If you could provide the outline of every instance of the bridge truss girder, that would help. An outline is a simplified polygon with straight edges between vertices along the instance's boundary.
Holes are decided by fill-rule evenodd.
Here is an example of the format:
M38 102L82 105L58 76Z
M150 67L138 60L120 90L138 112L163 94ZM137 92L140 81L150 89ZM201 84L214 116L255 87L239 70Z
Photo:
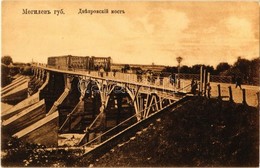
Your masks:
M95 122L98 117L106 110L111 93L114 91L115 87L120 87L121 89L122 90L117 90L117 92L128 93L130 97L135 110L137 120L139 121L148 117L152 113L158 111L162 109L167 105L172 103L175 99L172 97L175 93L171 91L167 91L163 90L159 91L155 88L151 88L146 86L137 85L133 85L126 83L117 83L119 82L109 80L93 78L84 76L78 76L79 80L79 87L81 94L81 100L83 99L87 90L89 84L94 84L98 87L96 88L92 87L90 91L91 92L98 92L100 95L101 106L99 110L99 115L97 115L97 118L92 122Z
M164 96L159 96L161 95L155 92L144 91L144 87L143 89L142 86L128 86L130 85L126 86L127 93L129 94L132 100L135 110L138 121L139 121L146 118L151 114L162 109L167 105L173 103L173 100L170 99ZM149 89L150 88L146 88L145 90Z

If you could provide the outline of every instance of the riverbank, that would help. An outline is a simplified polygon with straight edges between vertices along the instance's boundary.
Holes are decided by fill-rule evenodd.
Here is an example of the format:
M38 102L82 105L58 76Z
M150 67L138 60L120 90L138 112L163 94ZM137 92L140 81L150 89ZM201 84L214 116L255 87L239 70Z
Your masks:
M236 104L228 102L221 102L215 99L208 100L203 98L195 98L191 101L187 101L184 105L172 112L166 112L164 116L157 120L147 128L137 134L128 141L115 147L109 152L105 154L100 158L95 160L92 164L97 167L112 166L120 167L125 166L150 166L154 167L169 166L222 166L258 166L259 162L258 158L259 150L259 118L258 109L240 104ZM83 158L75 164L78 166L88 166L89 162Z

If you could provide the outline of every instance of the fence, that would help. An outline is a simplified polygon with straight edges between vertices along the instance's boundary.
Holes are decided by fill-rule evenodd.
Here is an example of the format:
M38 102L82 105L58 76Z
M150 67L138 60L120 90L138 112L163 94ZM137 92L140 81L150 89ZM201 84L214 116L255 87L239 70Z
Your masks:
M236 103L241 103L246 104L250 106L257 107L259 106L259 90L257 86L242 87L242 89L241 90L238 86L236 89L235 85L223 84L212 83L211 86L211 90L210 92L211 98L215 98L232 101ZM208 96L208 90L207 88L205 95L206 96Z

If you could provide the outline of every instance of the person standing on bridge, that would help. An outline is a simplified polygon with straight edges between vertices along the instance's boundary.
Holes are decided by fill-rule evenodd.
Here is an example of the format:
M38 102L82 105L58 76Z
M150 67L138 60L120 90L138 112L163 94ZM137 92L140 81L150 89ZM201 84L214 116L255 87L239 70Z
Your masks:
M192 78L191 85L191 92L194 96L196 93L197 85L197 81L194 80L194 78Z
M173 73L169 76L171 85L174 85L175 87L175 81L176 83L175 78L175 74Z
M242 89L241 84L242 84L242 80L240 76L239 75L236 79L236 89L238 85L240 89Z
M207 88L207 96L210 100L211 92L211 88L210 83L207 83L206 90Z
M104 72L105 72L103 67L101 65L99 72L100 72L100 76L103 77Z
M113 77L117 76L116 75L116 70L113 70Z

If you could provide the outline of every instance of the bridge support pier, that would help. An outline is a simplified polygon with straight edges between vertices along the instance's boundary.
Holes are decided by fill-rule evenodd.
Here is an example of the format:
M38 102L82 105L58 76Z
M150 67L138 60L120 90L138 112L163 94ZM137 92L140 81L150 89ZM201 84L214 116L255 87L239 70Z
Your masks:
M47 115L49 115L56 111L57 110L59 105L63 102L69 93L71 89L71 83L73 79L74 78L67 75L64 75L65 87L64 91L63 92L60 96L54 103L50 110L48 111Z
M80 78L78 78L78 82L76 85L74 81L74 85L72 87L71 83L73 79L71 78L67 78L66 87L64 93L65 95L68 89L69 90L79 92L79 95L78 100L73 108L66 116L66 118L62 123L59 129L59 132L63 132L61 131L65 128L66 124L68 128L67 128L69 132L72 129L78 122L76 118L75 124L73 121L72 123L72 116L73 118L75 114L77 118L77 114L84 113L84 100L83 100L85 96L89 82L90 81L86 81ZM60 100L61 102L56 102L61 104L65 98L67 96L61 95ZM74 98L72 94L69 101L68 99L68 104L70 100L75 99L75 96ZM79 116L78 115L78 120L80 120L83 118ZM61 114L64 112L60 111L60 115ZM55 107L56 106L52 107L55 108ZM67 112L67 109L66 110Z
M87 129L91 130L101 126L106 120L106 113L105 111L107 107L110 96L115 87L114 83L110 83L104 80L100 80L102 81L96 81L97 86L99 90L98 90L100 95L101 105L99 109L99 114L97 116Z

